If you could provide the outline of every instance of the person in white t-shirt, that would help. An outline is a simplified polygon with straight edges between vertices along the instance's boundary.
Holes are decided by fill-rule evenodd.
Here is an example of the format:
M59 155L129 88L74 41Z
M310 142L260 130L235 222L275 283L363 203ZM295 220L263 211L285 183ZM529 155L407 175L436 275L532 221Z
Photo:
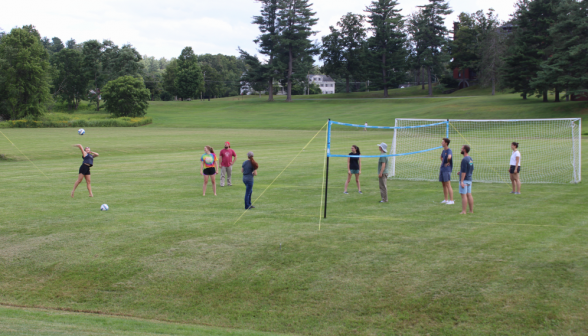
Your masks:
M369 123L365 122L364 129L364 131L367 131L368 124Z
M521 194L520 190L521 188L520 174L521 166L521 155L518 149L519 143L515 142L511 143L512 154L510 160L510 166L509 171L512 184L512 189L511 194Z

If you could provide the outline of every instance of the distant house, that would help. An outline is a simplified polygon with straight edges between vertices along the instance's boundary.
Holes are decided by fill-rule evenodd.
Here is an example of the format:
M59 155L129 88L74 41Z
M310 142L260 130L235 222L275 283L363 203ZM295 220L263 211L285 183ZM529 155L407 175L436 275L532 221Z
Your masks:
M322 94L334 94L335 92L335 82L331 77L324 75L308 75L308 82L317 84L320 88L322 92Z

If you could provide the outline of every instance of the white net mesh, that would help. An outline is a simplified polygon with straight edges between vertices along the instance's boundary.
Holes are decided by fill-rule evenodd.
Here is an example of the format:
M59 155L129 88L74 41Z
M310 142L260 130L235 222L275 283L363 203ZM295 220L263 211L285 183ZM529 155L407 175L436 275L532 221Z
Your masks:
M511 153L510 144L514 141L519 142L519 150L521 154L521 182L526 183L578 183L581 179L581 135L581 119L535 119L531 120L449 120L449 136L454 154L454 171L457 172L461 158L460 149L462 145L471 145L470 155L475 159L475 169L472 180L479 182L510 183L508 170ZM417 180L438 181L441 150L429 152L392 158L391 163L394 168L391 178ZM438 146L445 135L435 137L423 138L420 133L414 133L412 129L397 129L391 153L409 152L424 148ZM396 119L396 126L412 126L429 124L444 120L428 119Z

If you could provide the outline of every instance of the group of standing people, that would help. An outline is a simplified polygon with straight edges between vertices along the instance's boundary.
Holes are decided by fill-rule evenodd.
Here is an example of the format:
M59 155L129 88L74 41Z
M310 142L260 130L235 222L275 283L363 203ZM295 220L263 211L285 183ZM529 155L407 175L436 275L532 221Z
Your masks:
M463 145L460 151L463 157L460 165L460 169L457 173L459 182L459 191L462 201L462 210L461 214L466 214L469 206L469 212L473 213L474 202L472 194L472 178L474 167L474 163L473 158L469 155L471 148L469 145ZM449 147L450 139L444 137L441 144L443 148L440 158L441 162L439 176L439 180L442 184L444 196L444 200L441 203L450 205L455 204L453 196L453 190L451 184L451 177L453 170L453 155L452 151ZM511 144L512 154L510 160L509 172L512 185L512 194L520 194L521 184L520 176L521 164L521 155L518 149L520 143L512 142ZM355 157L349 157L347 161L347 169L348 175L344 189L344 194L348 194L348 187L352 177L355 175L355 179L359 194L362 194L359 177L361 173L361 158ZM379 185L381 198L380 203L388 202L387 187L387 177L386 169L388 162L388 157L380 157L378 161L378 171ZM349 154L355 156L361 156L359 146L353 145ZM387 154L387 143L382 143L378 145L381 154Z
M201 157L201 173L204 177L203 188L203 196L205 196L208 182L210 178L212 185L214 194L216 197L216 181L215 177L218 173L219 161L217 156L211 146L204 146L204 153ZM252 204L251 199L254 180L254 176L257 176L258 163L254 160L254 153L250 151L247 154L248 159L243 163L241 171L243 175L243 182L246 186L245 201L245 209L251 209L255 208ZM226 142L224 148L220 153L220 168L221 173L220 186L232 186L232 168L237 159L237 156L234 150L230 148L230 142Z
M473 213L474 200L472 194L472 176L474 168L474 163L472 158L469 154L471 147L468 145L463 145L460 152L463 156L460 167L460 170L457 174L459 178L459 191L462 201L462 210L461 214L465 214L469 206L469 212ZM443 151L440 158L441 164L439 176L439 180L442 184L444 193L444 199L441 203L450 205L454 204L453 195L453 191L451 185L451 177L453 166L453 162L452 151L449 147L450 139L443 137L442 142ZM511 153L509 172L512 185L512 194L520 194L521 184L520 176L521 164L521 155L518 149L520 143L512 142L511 145L512 155Z

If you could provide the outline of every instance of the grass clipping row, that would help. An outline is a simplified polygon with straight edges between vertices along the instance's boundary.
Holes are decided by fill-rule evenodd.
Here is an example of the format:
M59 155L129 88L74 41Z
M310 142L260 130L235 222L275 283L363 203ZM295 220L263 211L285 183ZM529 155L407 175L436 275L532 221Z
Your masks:
M43 118L39 120L24 119L22 120L11 120L0 123L0 128L49 128L72 127L136 127L150 124L153 122L151 117L140 117L138 118L124 117L119 118L97 119L81 119L59 120L55 120L48 118Z

